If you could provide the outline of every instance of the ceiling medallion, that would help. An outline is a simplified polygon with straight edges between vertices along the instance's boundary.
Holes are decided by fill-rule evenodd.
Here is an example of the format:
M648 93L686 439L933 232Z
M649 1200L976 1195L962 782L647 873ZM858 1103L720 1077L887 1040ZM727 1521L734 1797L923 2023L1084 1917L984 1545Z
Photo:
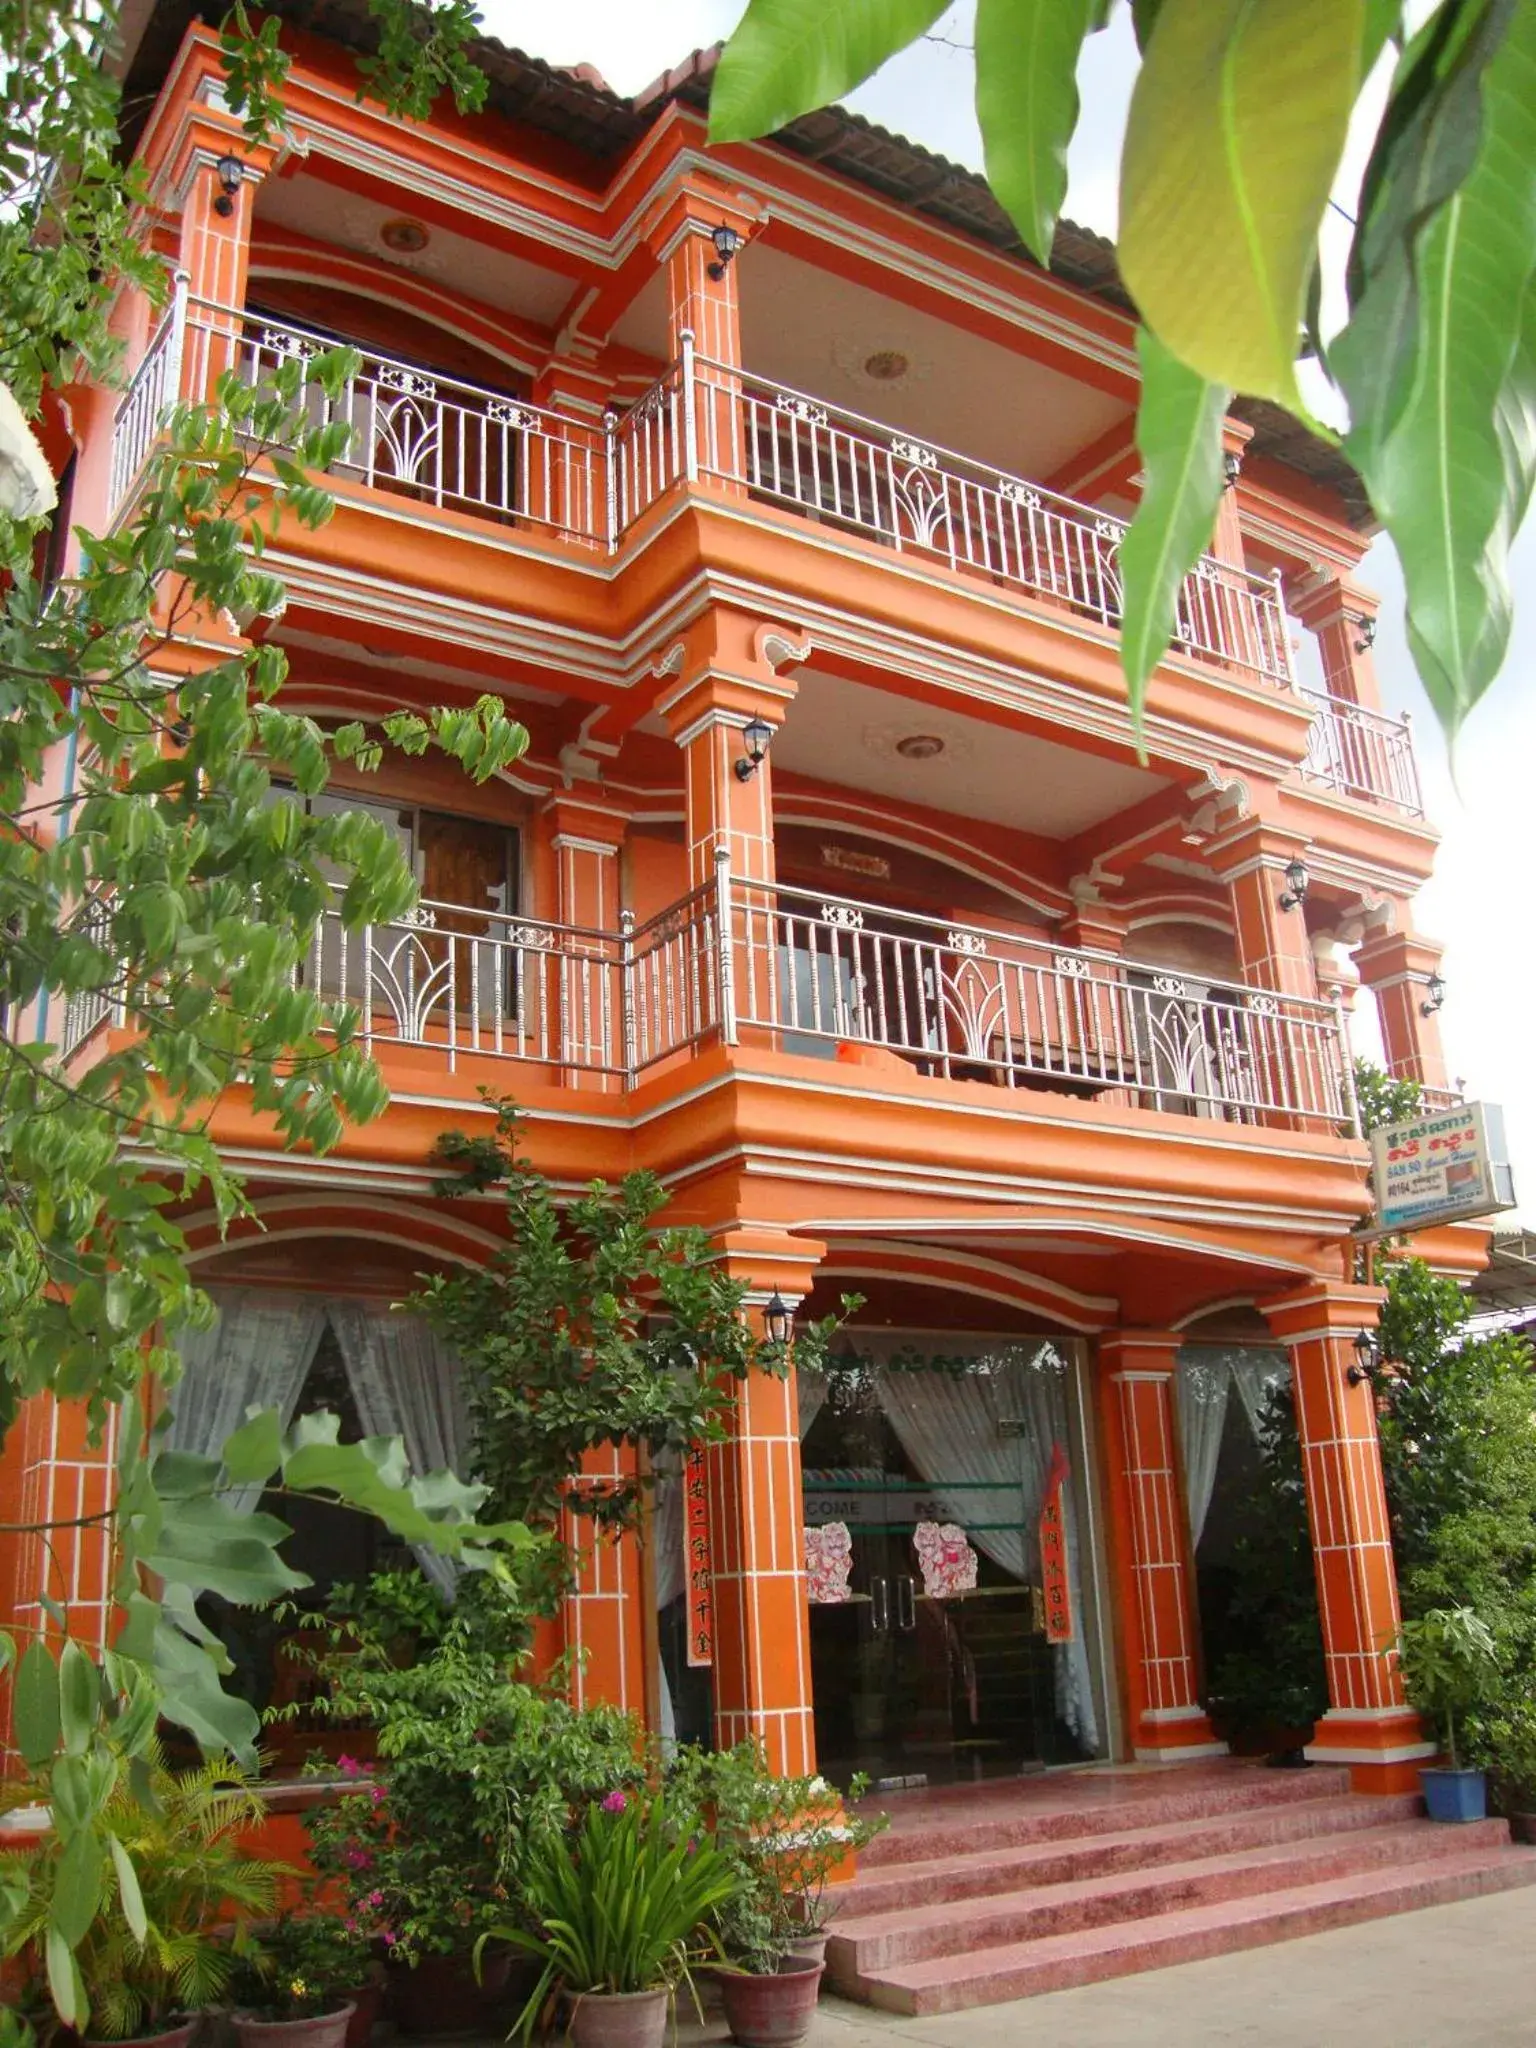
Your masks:
M926 761L944 754L946 750L946 741L934 733L912 733L896 739L894 752L906 759L916 761Z
M420 222L407 217L394 217L384 222L377 231L382 245L394 253L405 255L417 254L426 248L430 238L428 229Z
M852 382L874 389L907 388L927 381L934 372L934 361L913 351L881 342L867 332L863 335L838 335L832 341L828 352L833 366Z
M881 349L870 354L863 363L864 374L873 381L883 383L893 383L904 379L912 368L909 357L897 349Z

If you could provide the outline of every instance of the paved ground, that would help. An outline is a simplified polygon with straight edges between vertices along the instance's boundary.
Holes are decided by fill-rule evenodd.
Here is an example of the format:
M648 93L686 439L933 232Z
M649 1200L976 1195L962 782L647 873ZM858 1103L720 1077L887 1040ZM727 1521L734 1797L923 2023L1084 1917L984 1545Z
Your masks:
M900 2019L833 2001L824 2002L807 2048L1223 2048L1536 2048L1536 1887L1386 1919L1237 1954L935 2020ZM683 2044L722 2043L729 2038L719 2025L680 2029Z

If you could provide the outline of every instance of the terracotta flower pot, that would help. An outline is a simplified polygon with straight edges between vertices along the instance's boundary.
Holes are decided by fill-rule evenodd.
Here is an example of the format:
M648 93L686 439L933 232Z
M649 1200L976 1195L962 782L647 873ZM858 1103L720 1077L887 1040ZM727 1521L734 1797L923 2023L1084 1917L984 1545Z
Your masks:
M193 2015L173 2028L150 2035L135 2037L131 2040L113 2043L100 2043L86 2036L84 2048L187 2048L201 2016Z
M663 2048L671 1994L663 1988L638 1992L614 1994L586 1993L574 2000L568 2036L576 2048Z
M721 1974L720 1983L731 2039L741 2048L786 2048L805 2039L814 2017L825 1965L791 1953L783 1958L777 1972L765 1975Z
M829 1931L825 1928L795 1935L790 1941L788 1951L790 1955L804 1958L819 1965L825 1963Z
M477 1982L469 1956L424 1954L415 1967L391 1966L389 1974L393 2009L402 2033L422 2037L485 2031L488 2011L496 2006L506 1988L511 1959L507 1953L486 1955L481 1981Z
M232 2022L241 2048L344 2048L349 2024L356 2008L350 2001L329 2013L289 2019L266 2020L235 2014Z
M359 1988L353 1995L353 2011L347 2026L344 2048L369 2048L373 2029L379 2018L383 2000L383 1986L378 1982L370 1981Z

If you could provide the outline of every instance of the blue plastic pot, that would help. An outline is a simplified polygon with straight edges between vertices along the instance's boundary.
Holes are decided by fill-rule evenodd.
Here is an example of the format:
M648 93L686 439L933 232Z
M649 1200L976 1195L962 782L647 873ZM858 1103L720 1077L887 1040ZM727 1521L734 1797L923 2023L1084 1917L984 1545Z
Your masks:
M1485 1819L1487 1809L1485 1772L1473 1769L1425 1768L1419 1773L1429 1819L1443 1822L1469 1822Z

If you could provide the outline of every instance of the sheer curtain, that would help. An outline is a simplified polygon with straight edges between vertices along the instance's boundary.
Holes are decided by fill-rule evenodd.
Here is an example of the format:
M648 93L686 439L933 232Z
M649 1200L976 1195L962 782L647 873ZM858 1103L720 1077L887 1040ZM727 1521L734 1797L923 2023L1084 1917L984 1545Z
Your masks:
M1038 1546L1035 1526L1054 1443L1067 1444L1066 1362L1051 1343L1001 1345L946 1343L948 1358L965 1358L970 1369L891 1370L892 1341L876 1348L887 1362L877 1381L878 1399L904 1451L940 1501L947 1517L966 1528L978 1547L1011 1576L1026 1582ZM1087 1751L1098 1748L1098 1729L1083 1621L1084 1615L1073 1484L1070 1476L1063 1487L1063 1520L1067 1535L1069 1585L1078 1626L1072 1641L1055 1647L1055 1690L1058 1713ZM945 1489L944 1479L1007 1488L994 1498L1008 1504L978 1514L970 1488Z
M828 1398L828 1382L824 1373L796 1368L796 1377L798 1434L802 1445Z
M423 1317L393 1311L382 1303L342 1298L328 1303L328 1315L343 1357L360 1420L367 1435L400 1435L413 1471L420 1476L447 1467L462 1477L471 1438L460 1362ZM412 1548L424 1572L444 1593L451 1593L457 1577L457 1566L424 1544Z
M1233 1347L1227 1353L1234 1384L1249 1424L1256 1440L1260 1439L1264 1410L1273 1387L1290 1381L1290 1354L1285 1348Z
M1186 1346L1179 1354L1176 1384L1177 1405L1191 1546L1198 1547L1213 1494L1231 1386L1231 1371L1224 1355L1212 1359L1196 1355Z
M182 1359L182 1375L166 1398L172 1419L165 1446L182 1451L215 1457L226 1439L242 1424L250 1407L276 1409L285 1428L289 1424L324 1331L327 1311L321 1298L296 1292L249 1288L207 1288L218 1309L217 1322L208 1330L184 1330L172 1339ZM261 1495L259 1483L230 1488L224 1497L236 1511L249 1512Z

